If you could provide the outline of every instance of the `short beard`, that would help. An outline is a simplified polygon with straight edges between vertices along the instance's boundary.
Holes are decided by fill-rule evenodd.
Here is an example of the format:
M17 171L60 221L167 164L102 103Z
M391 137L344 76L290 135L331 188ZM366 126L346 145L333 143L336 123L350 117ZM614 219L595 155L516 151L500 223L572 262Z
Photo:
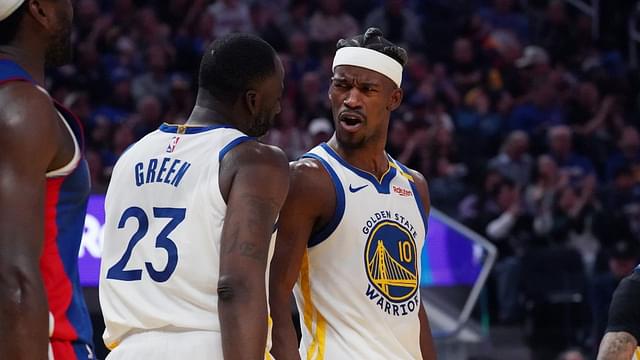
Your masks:
M71 61L72 57L71 32L71 26L66 28L62 28L55 32L45 53L45 66L50 67L55 67L67 64Z
M271 119L269 114L262 114L255 119L249 126L246 132L248 136L259 137L265 134L270 130L274 122L272 117Z
M359 149L364 147L368 141L367 136L362 136L359 138L350 137L348 134L343 134L342 132L336 131L335 135L336 139L340 146L346 149L355 150Z

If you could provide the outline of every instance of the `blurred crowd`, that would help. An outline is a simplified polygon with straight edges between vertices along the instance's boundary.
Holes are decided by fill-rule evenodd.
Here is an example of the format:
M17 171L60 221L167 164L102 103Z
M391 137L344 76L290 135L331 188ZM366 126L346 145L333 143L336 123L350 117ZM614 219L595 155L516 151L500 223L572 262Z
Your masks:
M164 0L77 0L74 33L75 61L50 74L51 93L78 114L84 123L94 192L105 192L113 164L128 146L164 122L179 123L186 121L194 103L199 58L209 42L234 30L256 33L271 43L281 56L286 71L285 92L276 127L263 140L282 147L292 160L331 135L333 128L327 94L336 40L363 32L368 26L378 26L389 40L404 45L410 54L403 78L404 99L402 107L392 114L387 149L390 155L424 174L429 181L432 205L493 241L501 252L490 287L497 321L506 322L545 321L533 315L531 299L540 299L526 292L531 262L553 261L558 255L564 265L577 256L581 269L574 269L586 285L576 290L587 308L581 333L574 331L567 344L594 347L603 330L610 294L619 279L637 264L640 235L640 154L638 77L625 62L624 26L630 1L604 2L602 10L608 19L594 38L591 18L559 0L518 1L514 0Z

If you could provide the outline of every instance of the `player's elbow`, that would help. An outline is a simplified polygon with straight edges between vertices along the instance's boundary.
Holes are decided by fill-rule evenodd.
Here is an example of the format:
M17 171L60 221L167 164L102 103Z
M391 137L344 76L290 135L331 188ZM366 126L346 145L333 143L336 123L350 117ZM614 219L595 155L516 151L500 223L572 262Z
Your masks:
M221 275L217 285L217 293L220 302L225 303L240 302L245 301L248 297L252 296L252 291L256 287L248 277L240 275Z
M6 309L10 308L21 309L25 306L27 306L33 302L33 298L38 296L41 289L41 283L38 274L27 266L22 266L14 264L4 264L4 266L0 266L0 302L2 307Z

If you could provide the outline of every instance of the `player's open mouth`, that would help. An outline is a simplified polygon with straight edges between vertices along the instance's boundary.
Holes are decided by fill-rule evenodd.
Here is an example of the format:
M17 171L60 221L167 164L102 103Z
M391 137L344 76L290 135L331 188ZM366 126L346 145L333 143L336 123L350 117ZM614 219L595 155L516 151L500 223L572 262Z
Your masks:
M351 132L355 132L362 126L364 118L359 114L355 112L350 112L346 111L339 114L339 122L342 128L347 131Z

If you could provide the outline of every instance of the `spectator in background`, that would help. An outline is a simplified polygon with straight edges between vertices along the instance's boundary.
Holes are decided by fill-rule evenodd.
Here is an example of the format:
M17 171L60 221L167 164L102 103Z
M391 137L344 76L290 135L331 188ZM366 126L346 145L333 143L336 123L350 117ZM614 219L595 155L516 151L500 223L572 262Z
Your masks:
M296 105L297 112L303 124L313 118L326 116L329 112L326 93L321 82L320 75L316 72L308 72L303 75L300 86L300 93L297 97L298 102Z
M158 16L161 21L166 24L175 31L179 31L185 28L187 22L192 21L190 11L193 6L193 1L189 0L167 0L158 3Z
M75 62L67 69L73 69L70 74L66 74L62 71L59 72L61 79L74 83L79 88L89 92L90 97L94 100L103 99L107 93L103 81L106 75L100 65L101 59L97 49L95 43L91 42L85 42L78 44Z
M527 18L519 12L515 12L515 5L514 0L493 0L493 7L489 7L481 9L478 12L481 18L488 22L494 29L499 29L508 30L517 35L522 42L527 42L529 39L529 23Z
M171 89L171 81L168 69L170 65L169 55L163 47L159 45L151 45L147 51L147 63L149 67L149 71L134 78L132 82L132 94L136 102L140 101L143 97L151 95L156 97L163 102L168 100Z
M522 94L526 94L531 88L534 82L538 79L548 77L551 71L550 60L548 54L543 48L533 45L525 47L522 56L515 61L515 64L518 70L517 85ZM551 80L548 86L551 86L552 82Z
M137 50L134 41L128 36L122 35L115 41L113 51L103 58L102 65L110 78L121 76L125 74L130 78L133 74L141 71L144 65L142 57Z
M554 159L548 155L541 155L537 158L536 177L535 182L528 185L525 191L525 202L527 211L534 217L533 228L536 234L543 234L547 229L552 220L556 197L559 190L567 185L569 180L568 174L559 169Z
M280 20L281 27L286 34L291 34L295 32L300 32L305 34L309 34L309 24L310 0L290 0L288 10L282 14L282 18Z
M549 78L539 78L534 80L530 91L526 96L524 102L514 108L509 120L509 129L514 130L522 130L526 132L534 142L542 140L548 127L564 123L564 115L561 109L556 102L556 89L552 86Z
M451 68L451 77L459 93L463 96L471 89L482 85L484 78L481 62L476 53L472 43L468 38L457 38L453 44Z
M195 97L192 90L191 83L184 75L176 74L171 76L170 91L170 96L166 108L164 119L165 122L180 124L184 123L191 113L195 102Z
M574 131L576 135L576 144L577 148L582 149L594 159L599 164L604 163L610 146L613 141L613 137L623 129L624 121L619 112L618 100L612 95L601 96L600 91L594 82L588 81L584 81L579 84L573 97L568 106L568 123Z
M575 249L581 254L584 265L587 272L591 272L594 267L597 253L600 248L599 240L594 235L591 226L595 213L595 207L593 202L592 189L586 188L580 188L569 184L559 189L555 201L554 209L550 225L547 231L539 234L548 238L552 244L558 244L562 246L567 246Z
M284 33L276 21L274 10L270 7L259 2L254 2L250 7L250 14L255 34L257 34L273 46L275 50L279 52L284 51L287 47L287 39Z
M424 41L421 29L420 21L415 12L410 9L406 4L407 0L384 0L381 5L371 11L364 22L364 28L375 27L380 28L389 40L395 43L406 43L412 48L417 50L424 46Z
M111 5L110 12L103 15L103 18L110 24L108 34L105 36L116 38L125 33L129 33L134 28L136 21L136 6L132 0L114 0Z
M623 165L613 170L612 179L601 189L600 198L604 209L612 214L615 213L621 213L630 206L637 204L640 200L640 183L634 176L634 174L630 167Z
M486 226L485 232L488 238L496 243L502 258L515 255L522 255L527 248L531 245L531 220L524 210L523 205L521 201L520 190L512 179L504 178L494 187L491 195L494 207L488 215L489 220Z
M311 40L325 46L333 46L338 39L343 38L348 38L356 34L360 28L355 19L343 10L343 0L325 0L319 3L319 9L314 12L310 19L309 26L309 32Z
M594 169L593 165L589 159L574 152L572 139L573 135L572 131L568 126L562 125L552 127L548 131L548 139L549 153L554 159L560 168L568 173L570 178L570 183L575 183L584 188L588 192L592 191L596 181Z
M217 37L216 28L216 22L215 17L212 13L207 11L208 12L202 12L197 19L195 29L189 40L191 44L191 51L196 54L203 54L207 46Z
M100 117L107 117L111 123L122 123L136 109L131 91L131 75L125 70L113 72L110 82L110 87L109 95L105 98L101 104L96 106L92 115L93 118Z
M392 118L390 122L388 136L386 146L386 152L391 156L397 160L404 164L408 164L410 161L401 161L400 158L402 151L407 149L409 144L410 135L409 128L407 122L400 118Z
M312 148L320 144L329 140L334 132L333 124L326 118L316 118L311 120L307 129L307 131L310 137L310 143L308 144L308 148Z
M631 171L632 179L636 184L640 184L640 135L637 129L631 126L627 126L623 128L617 144L618 150L610 156L606 163L606 177L607 181L613 180L613 176L618 169L625 168Z
M146 46L150 44L168 44L171 34L171 30L169 26L158 19L155 8L151 6L147 6L140 9L136 14L136 21L133 25L134 27L133 35L140 44Z
M305 73L314 71L318 69L319 65L317 58L311 55L309 49L309 37L304 33L296 31L290 34L288 41L289 57L289 67L287 73L287 77L293 80L295 85L299 85L299 82Z
M557 356L556 360L585 360L587 359L583 353L580 349L572 348L569 349L562 352Z
M494 187L491 197L493 205L493 210L485 215L488 221L484 230L486 236L498 247L499 259L493 271L495 279L498 304L498 319L503 322L511 322L517 320L521 314L520 304L518 303L520 270L520 257L533 245L534 241L532 234L532 224L531 217L524 213L520 197L520 190L512 180L504 178Z
M214 36L220 37L228 34L232 32L251 32L253 28L250 15L249 8L244 1L236 0L218 0L208 7L208 11L214 16L215 22Z
M103 174L105 177L110 178L114 165L119 158L135 141L135 136L133 130L129 124L126 123L118 125L113 133L112 145L109 150L110 151L104 153L102 157L103 166L105 166Z
M265 138L265 142L279 147L284 151L290 161L296 160L308 150L310 141L306 132L297 125L297 121L298 117L293 106L286 100L282 102L282 108L280 113L276 119L275 126L268 133Z
M457 135L468 151L462 156L470 162L486 161L486 158L495 152L501 139L501 132L505 122L503 117L498 113L492 111L491 99L487 93L483 88L474 88L465 95L463 104L454 115L456 132Z
M429 164L425 175L430 177L430 196L433 201L439 204L439 208L446 213L455 213L458 204L465 195L465 185L464 180L468 173L468 167L463 163L459 161L458 154L452 127L439 125L435 125L430 128L432 136L427 142L429 145Z
M504 176L513 180L519 188L523 188L531 181L531 173L533 165L533 161L529 153L529 136L523 131L516 130L509 134L503 144L500 154L489 161L489 167L498 170Z
M137 102L137 112L126 121L133 128L134 136L136 141L152 131L158 128L162 122L162 105L158 98L152 95L146 95Z
M534 42L547 49L553 58L557 61L565 65L569 64L573 57L576 45L575 35L575 27L568 16L565 1L561 0L551 0L548 3L543 19L539 24L534 35Z
M91 193L98 194L103 194L106 192L108 181L105 176L104 171L104 165L101 157L99 153L92 149L88 149L84 155L89 167L89 174L91 182Z
M96 22L99 21L100 13L100 9L96 0L79 0L74 9L74 19L76 26L77 34L79 37L78 41L82 41L91 36L95 29Z

